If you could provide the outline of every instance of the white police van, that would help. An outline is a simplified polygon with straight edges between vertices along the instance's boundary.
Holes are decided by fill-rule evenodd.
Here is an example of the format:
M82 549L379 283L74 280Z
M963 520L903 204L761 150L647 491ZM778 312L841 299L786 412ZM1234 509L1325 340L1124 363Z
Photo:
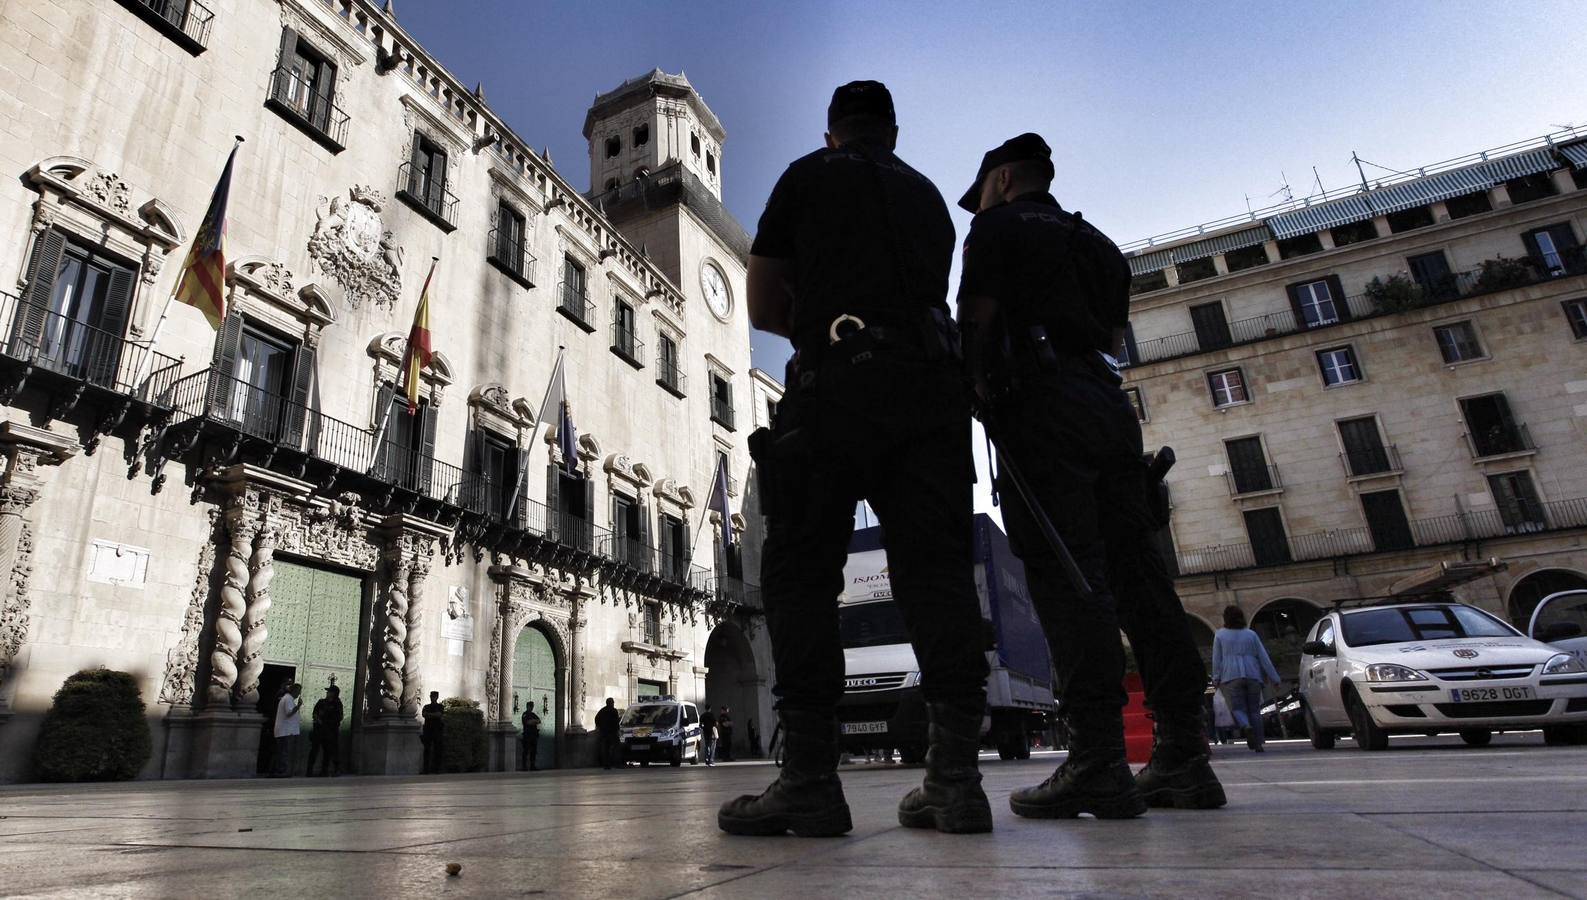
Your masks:
M665 762L675 767L680 766L686 759L692 766L702 760L702 741L699 710L694 702L680 701L670 695L644 699L626 709L620 721L622 759L626 762L637 762L642 766Z

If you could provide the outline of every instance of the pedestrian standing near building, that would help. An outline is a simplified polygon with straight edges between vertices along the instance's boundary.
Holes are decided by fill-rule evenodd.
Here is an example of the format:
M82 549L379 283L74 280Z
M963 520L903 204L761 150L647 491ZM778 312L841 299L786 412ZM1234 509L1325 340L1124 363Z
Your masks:
M522 731L521 736L520 770L537 771L538 745L541 723L541 719L535 712L535 705L533 701L528 701L521 718Z
M286 777L292 774L294 752L297 740L300 733L301 685L293 682L277 704L274 729L276 747L274 752L275 764L273 772L276 777Z
M826 147L791 163L771 192L752 248L747 283L749 317L757 329L790 338L795 350L773 427L750 436L768 527L762 558L763 600L777 676L776 687L786 758L777 780L761 795L745 795L722 806L718 826L734 834L838 835L853 827L840 781L836 707L845 687L837 603L857 501L867 499L887 533L887 556L894 594L921 668L931 739L924 782L899 803L900 824L952 832L989 832L993 823L977 765L988 663L972 636L982 629L971 560L973 467L967 399L946 294L954 247L953 227L941 195L932 183L895 154L898 130L892 96L879 81L856 81L837 88L828 107Z
M342 703L339 698L339 687L333 684L326 688L326 696L315 703L312 713L311 747L305 773L311 777L317 757L321 764L320 777L339 775L340 727L345 715Z
M724 704L720 709L717 720L718 742L718 757L724 761L734 761L732 741L733 731L733 724L729 708Z
M598 757L603 769L610 770L615 762L621 764L620 753L620 714L615 708L614 698L607 698L604 707L596 714L594 721L596 728Z
M1171 576L1151 540L1162 514L1154 509L1140 428L1113 361L1128 324L1130 268L1112 240L1053 198L1051 149L1040 136L1027 132L988 152L959 206L976 214L964 248L958 306L967 362L1001 465L997 482L1011 547L1024 564L1032 598L1053 653L1070 733L1070 754L1054 775L1039 785L1013 792L1009 805L1021 816L1125 818L1140 815L1151 805L1208 808L1224 805L1224 793L1208 762L1201 697L1207 678ZM1121 625L1137 657L1156 728L1152 758L1137 778L1127 766L1124 747ZM1049 516L1090 588L1083 592L1063 566L1031 503ZM1028 504L1009 477L1017 466L1033 495Z
M763 754L758 731L757 731L754 718L747 719L746 727L747 739L749 747L749 753L752 758L760 758Z
M700 750L704 764L708 766L714 766L718 744L719 724L716 716L708 705L704 705L700 714L701 737Z
M256 759L256 774L262 776L273 775L275 768L275 725L281 698L285 696L290 686L290 681L283 680L271 692L261 691L256 704L256 710L261 716L260 734Z
M1244 613L1237 606L1229 605L1223 611L1224 626L1215 632L1213 646L1212 677L1215 686L1225 694L1236 724L1245 729L1248 748L1256 752L1264 752L1265 736L1261 712L1264 683L1276 686L1280 678L1259 636L1248 627Z
M420 738L423 749L422 774L440 774L444 772L445 758L444 750L445 732L444 707L439 701L439 693L433 690L430 694L430 703L422 708L423 722Z

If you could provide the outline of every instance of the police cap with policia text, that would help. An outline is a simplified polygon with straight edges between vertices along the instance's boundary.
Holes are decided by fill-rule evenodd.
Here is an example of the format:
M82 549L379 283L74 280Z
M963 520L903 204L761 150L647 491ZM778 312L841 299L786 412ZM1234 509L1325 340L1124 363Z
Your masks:
M847 83L836 89L830 101L827 118L829 127L837 121L856 116L872 116L896 125L896 117L892 97L888 89L883 83L872 80L861 80Z
M987 175L993 170L1008 163L1024 161L1038 161L1044 164L1045 176L1050 179L1055 172L1051 160L1051 149L1041 137L1034 133L1025 133L1008 140L985 154L973 183L958 202L959 206L972 214L978 211L982 185Z

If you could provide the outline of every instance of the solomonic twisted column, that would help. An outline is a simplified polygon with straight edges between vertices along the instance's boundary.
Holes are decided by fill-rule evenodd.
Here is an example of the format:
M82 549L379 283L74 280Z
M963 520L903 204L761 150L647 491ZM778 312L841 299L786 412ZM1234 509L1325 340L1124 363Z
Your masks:
M400 712L404 699L404 673L406 665L406 644L408 636L407 616L409 607L408 594L408 580L409 566L400 541L394 541L387 551L388 579L382 634L381 682L378 689L381 715L393 715Z
M425 543L418 543L407 581L408 586L405 653L403 672L404 696L400 711L404 717L416 717L421 706L422 686L419 669L419 651L421 643L425 586L430 566L428 547Z
M259 526L246 509L235 509L228 512L229 544L226 551L224 580L221 586L213 648L211 655L208 700L215 706L229 705L238 674L237 664L242 645L242 621L247 611L246 592L250 577L249 562L253 541Z
M238 658L238 673L234 692L240 706L246 708L254 706L258 700L258 687L264 664L262 656L268 635L266 616L271 606L270 585L273 578L273 555L279 534L275 526L266 524L258 529L250 565L250 576L245 593L246 607L243 623L245 629Z

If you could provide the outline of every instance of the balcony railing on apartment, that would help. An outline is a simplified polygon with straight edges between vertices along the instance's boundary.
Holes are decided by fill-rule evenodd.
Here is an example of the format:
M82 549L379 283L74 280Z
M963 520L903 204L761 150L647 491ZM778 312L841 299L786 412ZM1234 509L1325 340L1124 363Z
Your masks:
M1235 497L1283 489L1277 465L1270 465L1232 467L1226 474L1226 479L1231 496Z
M266 104L276 110L315 140L334 152L339 152L345 148L349 123L348 115L329 98L317 92L314 85L304 78L298 70L288 66L281 66L271 72L271 90Z
M515 280L529 288L534 288L537 258L528 250L528 243L521 232L516 234L498 226L491 229L488 236L487 260Z
M593 332L593 306L589 298L587 290L581 285L564 281L560 284L557 292L558 300L557 310L587 332Z
M1397 450L1397 445L1376 446L1347 450L1340 454L1349 476L1353 478L1401 471L1401 465Z
M644 344L638 337L634 328L624 326L619 322L614 322L611 349L615 353L635 367L642 367L644 363Z
M657 361L657 374L656 383L675 395L679 397L685 397L686 377L676 362L664 358Z
M0 345L0 354L24 366L18 378L0 390L8 401L37 373L45 373L74 387L89 386L155 405L179 376L181 361L114 333L58 313L47 306L0 291L0 320L4 320L4 343Z
M1384 527L1376 535L1370 527L1355 527L1288 536L1288 559L1268 553L1257 554L1249 543L1221 544L1178 553L1180 575L1204 574L1272 565L1332 559L1416 547L1432 547L1535 533L1587 527L1587 497L1549 502L1516 504L1506 508L1462 512L1451 515L1406 521L1406 528ZM1263 563L1264 555L1273 561Z
M191 53L196 55L206 48L212 26L213 14L209 7L197 0L119 0L122 4L136 13Z
M1310 322L1299 319L1291 308L1228 323L1230 342L1209 334L1200 339L1194 330L1136 342L1130 365L1140 365L1333 326L1354 320L1378 317L1581 274L1587 274L1587 254L1581 246L1560 252L1558 266L1528 257L1490 260L1479 268L1446 276L1427 285L1396 275L1373 290L1335 300L1334 313Z
M1493 425L1480 431L1467 432L1463 435L1473 459L1481 459L1515 453L1529 452L1536 449L1525 423L1508 423Z
M397 195L444 231L450 232L456 229L456 210L458 198L449 191L442 182L417 167L410 161L400 164Z
M734 411L732 403L720 397L712 396L711 401L711 419L730 431L735 429Z
M736 609L743 609L749 611L762 611L761 590L759 586L733 576L721 575L713 577L708 588L720 612L730 612Z

